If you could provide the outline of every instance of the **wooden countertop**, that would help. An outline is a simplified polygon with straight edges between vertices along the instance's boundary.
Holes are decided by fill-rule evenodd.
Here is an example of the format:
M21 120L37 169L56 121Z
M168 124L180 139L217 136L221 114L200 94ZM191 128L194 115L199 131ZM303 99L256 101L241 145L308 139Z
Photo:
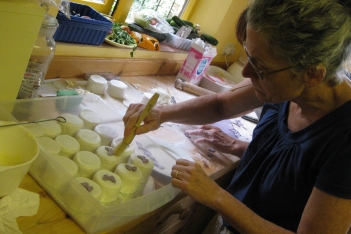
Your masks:
M17 220L20 230L24 233L39 233L43 234L48 233L71 233L78 234L84 232L65 212L35 180L28 174L21 183L20 188L40 194L40 205L37 214L27 217L19 217ZM150 133L152 136L159 137L167 136L167 141L170 141L188 152L194 160L200 164L211 178L218 179L235 168L239 159L234 156L225 155L221 154L216 157L207 157L205 152L203 152L191 143L183 134L184 130L191 128L196 128L196 126L189 126L176 124L166 123L158 130ZM196 96L177 89L174 86L175 76L157 76L153 77L147 76L140 76L138 77L122 77L121 80L127 82L139 90L135 89L135 94L149 91L152 88L160 87L170 92L175 98L177 102L185 101ZM158 210L173 203L173 201L156 210L144 215L135 220L120 227L116 230L111 230L111 233L124 233L128 230L137 225L144 222ZM120 101L116 101L109 97L105 97L106 102L112 106L124 105ZM174 200L179 200L180 197L185 197L185 194L181 192ZM140 96L132 95L137 102ZM143 233L141 228L139 233Z

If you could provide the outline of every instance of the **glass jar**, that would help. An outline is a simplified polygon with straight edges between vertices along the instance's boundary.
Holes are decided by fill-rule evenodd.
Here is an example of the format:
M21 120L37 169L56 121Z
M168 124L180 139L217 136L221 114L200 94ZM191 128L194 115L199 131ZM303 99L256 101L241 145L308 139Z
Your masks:
M28 63L22 82L21 86L18 93L17 98L31 98L35 90L40 87L45 78L46 73L53 57L55 53L56 45L53 35L54 35L58 26L58 21L52 15L46 14L44 18L38 35L35 43L33 47L33 50Z

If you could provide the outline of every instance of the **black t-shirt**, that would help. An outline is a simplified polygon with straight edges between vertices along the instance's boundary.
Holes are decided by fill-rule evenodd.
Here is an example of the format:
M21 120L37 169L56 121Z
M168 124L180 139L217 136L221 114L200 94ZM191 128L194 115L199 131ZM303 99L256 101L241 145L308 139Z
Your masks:
M235 175L227 190L236 198L262 217L286 229L296 232L302 213L314 186L329 194L342 198L351 199L351 100L339 108L328 114L309 126L297 132L291 133L287 126L287 119L289 107L289 102L278 104L265 104L263 108L261 118L253 133L253 138L239 164ZM236 232L224 219L224 223L231 231Z

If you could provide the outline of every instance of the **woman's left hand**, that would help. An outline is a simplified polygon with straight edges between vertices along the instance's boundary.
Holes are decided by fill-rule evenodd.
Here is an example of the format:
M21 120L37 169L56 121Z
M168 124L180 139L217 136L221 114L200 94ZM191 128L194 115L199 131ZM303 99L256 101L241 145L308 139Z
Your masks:
M245 151L249 143L234 138L226 134L219 128L209 124L208 125L204 125L194 130L187 130L186 133L190 136L201 136L193 142L196 144L207 143L211 145L215 150L225 153L231 154L236 156L241 157Z
M214 206L214 201L216 197L216 193L222 188L214 181L209 177L201 167L200 164L183 159L178 159L175 164L172 168L171 177L172 175L172 185L181 189L188 195L198 202L203 204L211 208Z

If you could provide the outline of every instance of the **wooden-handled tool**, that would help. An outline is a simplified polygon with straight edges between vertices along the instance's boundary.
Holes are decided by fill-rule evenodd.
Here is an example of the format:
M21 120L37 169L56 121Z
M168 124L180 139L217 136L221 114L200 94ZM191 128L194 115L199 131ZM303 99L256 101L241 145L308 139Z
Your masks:
M128 146L133 140L135 136L135 130L139 127L142 122L146 117L149 113L156 103L159 97L159 93L155 93L150 99L146 105L143 111L139 117L133 128L131 132L128 136L124 137L121 143L116 147L113 154L118 156L123 153Z
M192 84L188 82L183 81L180 79L176 79L175 83L175 87L178 89L180 89L193 94L200 96L211 94L216 93L212 91L211 91L193 84Z

